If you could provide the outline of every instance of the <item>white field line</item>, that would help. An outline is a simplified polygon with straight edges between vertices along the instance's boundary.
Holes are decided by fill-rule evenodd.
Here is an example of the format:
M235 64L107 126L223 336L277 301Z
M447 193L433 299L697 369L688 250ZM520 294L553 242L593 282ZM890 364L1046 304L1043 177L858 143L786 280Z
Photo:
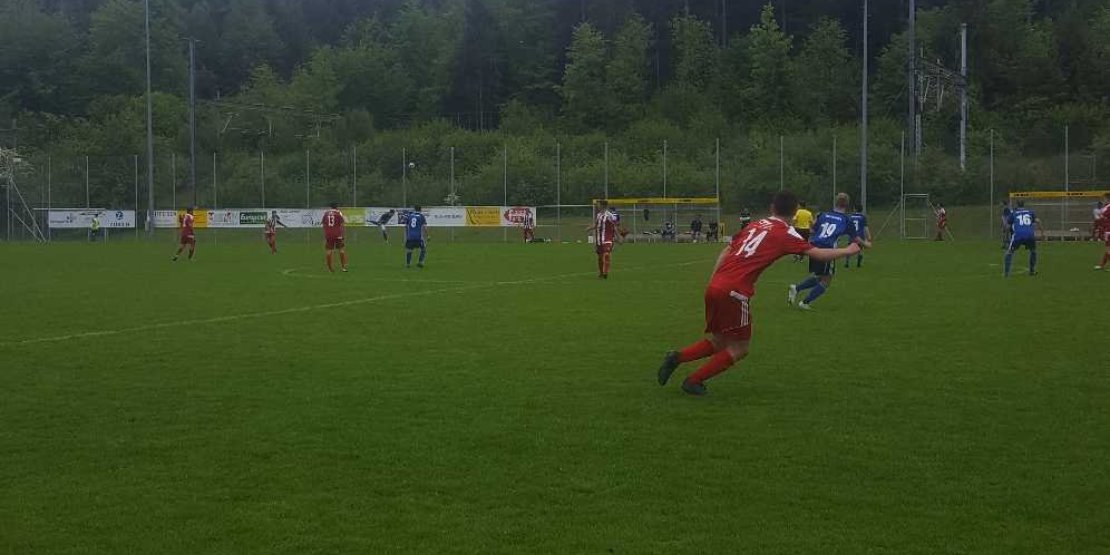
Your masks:
M381 295L350 300L273 310L197 319L166 322L109 330L101 330L4 342L0 342L0 347L8 347L63 342L72 340L98 338L165 329L231 322L338 308L409 298L442 294L450 294L509 285L527 285L577 277L594 275L594 272L576 272L521 280L484 282L463 286ZM704 263L704 260L661 265L627 268L623 271L686 266ZM414 284L422 280L412 280Z

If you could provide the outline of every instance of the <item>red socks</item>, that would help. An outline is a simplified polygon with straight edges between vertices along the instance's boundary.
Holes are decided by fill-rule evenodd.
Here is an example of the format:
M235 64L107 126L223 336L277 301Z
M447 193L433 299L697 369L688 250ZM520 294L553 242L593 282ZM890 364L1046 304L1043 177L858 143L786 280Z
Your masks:
M706 339L702 339L680 351L678 361L681 363L686 363L706 358L713 355L716 351L712 342Z
M723 372L733 365L735 361L730 353L725 349L713 355L705 364L685 379L690 382L700 384L713 377Z

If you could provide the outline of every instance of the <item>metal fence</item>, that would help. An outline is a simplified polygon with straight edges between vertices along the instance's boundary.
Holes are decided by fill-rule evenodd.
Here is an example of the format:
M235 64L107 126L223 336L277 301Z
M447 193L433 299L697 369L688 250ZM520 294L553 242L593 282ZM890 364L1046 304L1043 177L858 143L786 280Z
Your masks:
M697 140L678 138L636 142L640 147L595 136L571 137L548 144L523 144L515 138L488 134L465 146L390 145L371 148L305 149L299 152L211 152L197 155L195 183L191 183L188 156L176 153L158 154L154 162L155 209L173 209L195 204L202 207L318 207L334 202L354 206L479 205L583 206L603 197L719 197L726 216L746 207L759 215L773 191L790 188L819 209L828 208L838 190L863 199L857 131L848 128L834 131ZM1011 190L1086 190L1103 188L1110 169L1086 136L1083 149L1072 152L1074 129L1060 128L1055 149L1050 136L1039 149L1049 154L1025 154L1014 139L990 130L971 133L965 167L947 144L928 146L919 157L906 152L900 129L872 129L866 206L873 220L895 206L903 193L926 193L940 203L978 208L955 211L954 218L972 218L976 224L960 226L964 236L988 238L997 233L997 206ZM140 223L147 219L146 165L137 153L112 156L38 154L27 157L19 173L18 186L45 228L45 211L52 207L96 207L138 210ZM25 240L9 202L3 220L4 240Z

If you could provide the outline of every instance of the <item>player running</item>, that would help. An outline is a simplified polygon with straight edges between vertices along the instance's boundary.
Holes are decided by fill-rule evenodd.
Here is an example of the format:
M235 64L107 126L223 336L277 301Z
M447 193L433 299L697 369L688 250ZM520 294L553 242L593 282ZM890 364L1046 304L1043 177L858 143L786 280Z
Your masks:
M704 295L706 333L711 335L679 351L667 352L658 371L658 384L665 385L674 371L681 364L706 358L710 359L683 381L682 390L689 394L699 396L707 394L705 382L747 356L752 335L752 324L750 302L755 293L755 284L762 272L780 257L790 254L803 254L831 265L836 259L857 254L861 247L854 243L844 248L819 248L806 241L788 222L795 215L798 205L795 195L789 192L780 192L774 196L771 208L772 216L753 223L733 237L731 244L722 251Z
M179 248L171 260L176 262L186 247L189 249L188 258L190 261L194 260L195 248L196 244L194 230L194 207L188 207L185 214L181 215L178 219L180 240L179 241Z
M614 241L619 233L619 217L610 210L607 200L600 200L598 204L598 210L595 216L594 225L588 228L586 232L594 232L595 250L598 260L599 279L608 279Z
M389 240L388 235L387 226L396 213L396 210L391 209L380 215L374 223L379 229L384 241L388 243Z
M333 263L333 253L338 249L342 272L348 272L344 238L345 230L345 218L338 208L338 203L332 203L329 209L322 216L322 224L324 231L326 252L325 257L327 267L330 272L334 272Z
M865 247L871 247L870 242L859 238L846 213L851 198L845 193L839 193L836 198L834 211L821 213L814 222L814 232L809 241L815 247L827 249L835 248L840 236L847 235L851 243L858 242ZM809 311L812 303L826 292L832 281L834 265L828 261L811 257L809 262L810 276L799 284L791 285L788 291L788 304L793 305L799 291L811 290L806 299L797 304L798 308Z
M1100 270L1110 267L1110 193L1103 195L1103 204L1098 221L1098 228L1105 247L1105 251L1099 265L1094 268Z
M872 240L866 217L863 212L861 207L858 203L854 208L854 212L849 217L850 224L856 232L856 236L869 242ZM863 255L862 251L856 256L856 267L859 268L862 266ZM844 268L850 268L850 258L845 258Z
M271 254L277 254L276 241L276 230L278 226L285 228L288 228L281 220L276 210L274 210L269 218L265 221L264 234L266 240L271 250Z
M525 213L522 224L523 242L528 243L535 241L535 218L530 208Z
M1024 208L1024 201L1018 201L1017 209L1013 210L1010 216L1011 238L1004 259L1004 277L1009 277L1010 273L1013 255L1017 248L1023 246L1029 251L1029 276L1036 275L1036 264L1037 260L1036 241L1037 235L1043 233L1040 221L1031 210Z
M405 230L406 268L411 267L413 250L420 249L417 267L423 269L426 255L427 225L427 219L422 213L422 206L416 205L413 212L409 212L403 216L403 222L405 226Z

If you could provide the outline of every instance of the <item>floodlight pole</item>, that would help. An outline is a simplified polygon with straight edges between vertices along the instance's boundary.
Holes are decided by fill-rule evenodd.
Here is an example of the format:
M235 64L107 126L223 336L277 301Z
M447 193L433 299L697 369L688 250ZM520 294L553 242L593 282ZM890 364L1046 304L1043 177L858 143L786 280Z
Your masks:
M721 222L721 160L720 139L716 138L715 175L715 193L717 204L717 221L720 226Z
M966 170L966 151L967 135L968 103L967 92L968 84L967 79L968 75L967 60L967 23L962 23L960 28L961 34L961 73L962 81L960 87L960 112L961 116L960 127L960 164L961 170Z
M915 144L913 151L915 156L919 155L921 146L917 126L916 55L916 4L915 0L909 0L908 7L908 47L907 70L908 110L907 116L908 120L907 126L910 131L910 135Z
M189 122L190 144L190 186L192 190L193 203L195 206L197 199L196 174L196 135L195 112L196 99L195 94L195 68L196 64L195 55L195 47L196 39L189 37Z
M867 209L868 154L868 121L869 57L868 43L869 39L869 9L868 0L863 0L862 69L860 145L860 188L861 192L860 201L861 206L865 213Z
M352 145L352 167L353 171L352 188L352 207L358 207L357 198L358 168L357 159L357 145Z
M901 134L900 172L900 196L899 200L900 218L900 239L905 239L906 230L905 227L905 164L906 142L906 132L903 130Z
M403 146L402 151L402 206L407 208L407 151Z
M990 182L988 216L990 234L990 238L994 239L994 225L993 221L994 207L995 170L994 165L994 131L992 127L990 131L990 139L989 152L990 160L989 164Z
M784 190L784 136L780 134L780 191Z
M833 204L835 204L835 200L837 189L837 168L838 142L838 138L834 133L833 138L833 147L832 170L832 196Z
M150 7L149 0L144 0L145 24L146 97L146 147L148 200L147 229L148 235L152 236L154 232L153 217L155 206L154 193L153 128L151 77L150 17Z
M265 176L265 153L264 149L260 151L260 187L262 208L266 209L266 199Z

